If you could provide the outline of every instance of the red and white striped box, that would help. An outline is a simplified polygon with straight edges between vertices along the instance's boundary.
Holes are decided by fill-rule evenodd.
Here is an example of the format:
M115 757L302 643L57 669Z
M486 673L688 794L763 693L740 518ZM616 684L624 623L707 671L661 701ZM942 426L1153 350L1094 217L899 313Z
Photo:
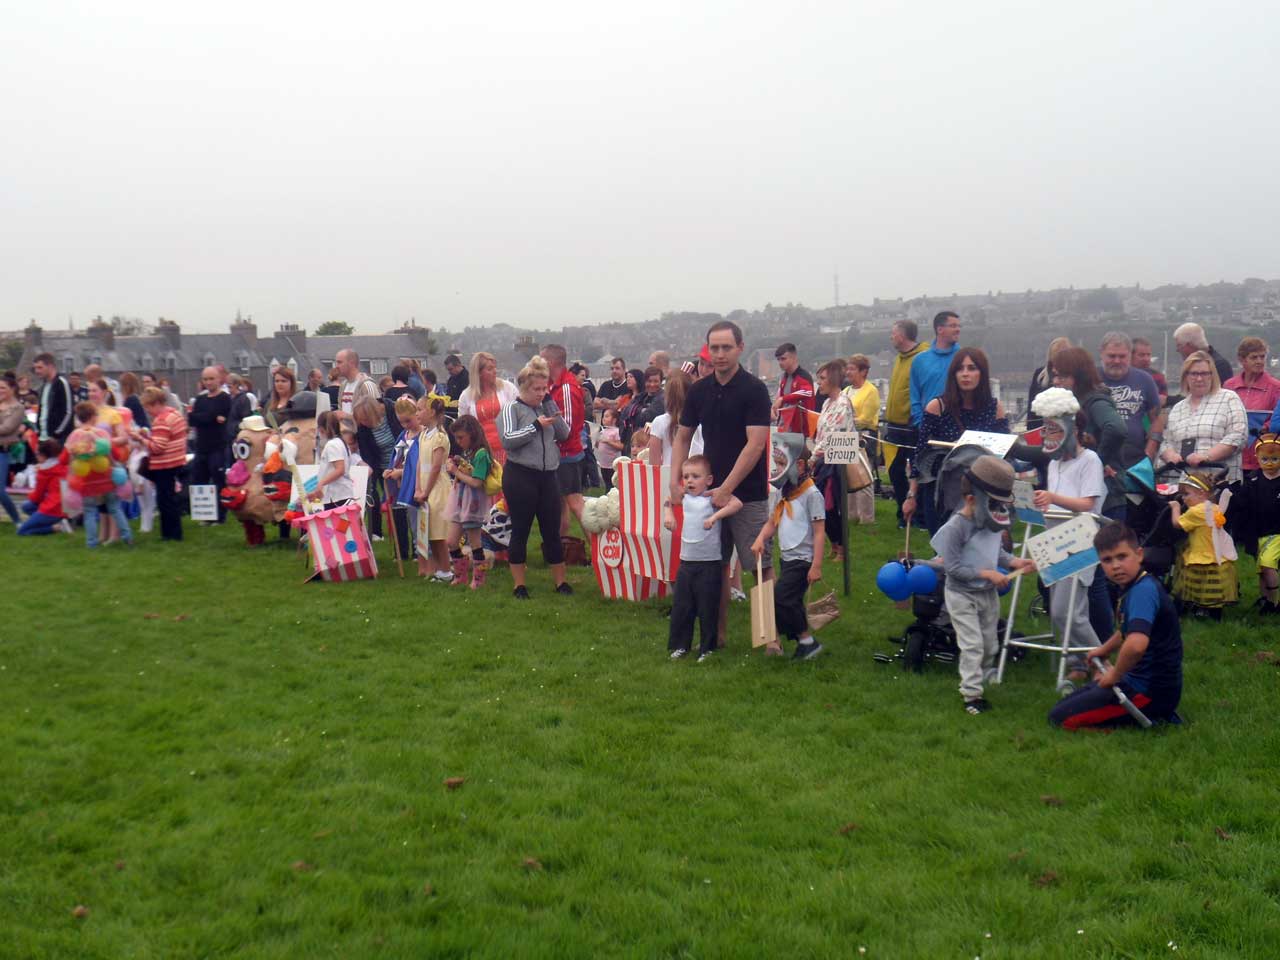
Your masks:
M309 581L318 577L328 581L348 581L377 577L377 564L363 525L361 504L352 503L292 519L292 525L306 532L315 571Z
M641 576L631 570L626 561L627 552L624 538L619 528L612 528L604 533L592 535L592 562L598 584L603 596L610 599L643 600L665 597L669 591L669 585L663 581Z
M667 502L670 480L670 467L629 462L616 470L614 480L619 489L620 528L625 548L624 561L628 569L638 576L669 583L674 581L679 564L682 510L675 509L676 524L674 530L668 531L663 526L663 505Z

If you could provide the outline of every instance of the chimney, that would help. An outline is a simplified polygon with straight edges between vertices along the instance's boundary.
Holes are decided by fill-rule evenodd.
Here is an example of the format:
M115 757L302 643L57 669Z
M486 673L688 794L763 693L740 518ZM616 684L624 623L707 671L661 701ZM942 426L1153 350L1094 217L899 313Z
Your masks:
M176 351L181 348L181 337L179 325L173 321L160 318L157 325L156 332L165 339L168 345L169 349Z
M24 338L26 346L38 352L38 348L42 347L42 329L33 319L24 331Z
M246 348L257 351L257 327L251 318L241 319L238 314L236 320L230 327L231 333L239 338Z
M276 352L288 357L290 356L297 357L305 354L307 349L306 340L306 330L293 323L282 324L274 336L277 343Z
M114 351L114 329L110 323L98 317L88 326L88 333L95 338L103 351Z

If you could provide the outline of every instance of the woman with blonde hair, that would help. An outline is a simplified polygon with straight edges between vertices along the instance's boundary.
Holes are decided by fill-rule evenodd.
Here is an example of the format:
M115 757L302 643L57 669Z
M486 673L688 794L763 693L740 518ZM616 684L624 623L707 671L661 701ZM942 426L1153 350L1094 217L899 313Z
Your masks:
M566 581L563 547L560 530L562 504L557 477L560 461L558 442L569 437L570 429L555 403L547 394L550 372L547 363L539 357L533 357L517 377L518 397L502 410L498 424L501 443L507 452L502 487L511 521L509 560L516 599L530 599L525 581L527 542L535 517L538 522L545 558L550 565L557 594L571 594L572 590Z
M1197 350L1188 355L1182 367L1180 382L1184 397L1170 411L1158 457L1165 463L1182 465L1187 469L1199 467L1207 462L1224 462L1228 464L1227 481L1233 484L1241 479L1241 449L1247 441L1247 413L1238 393L1222 388L1216 365L1208 352Z
M474 416L480 423L493 458L500 464L505 464L506 452L501 443L498 427L498 418L502 410L517 398L517 386L498 377L496 358L488 352L480 351L473 355L470 366L469 386L461 393L458 403L458 417L466 415Z
M664 390L664 412L653 419L648 428L648 462L653 465L669 466L671 462L673 445L680 418L692 380L688 374L676 369L669 375ZM691 442L689 456L702 454L702 441L700 429Z

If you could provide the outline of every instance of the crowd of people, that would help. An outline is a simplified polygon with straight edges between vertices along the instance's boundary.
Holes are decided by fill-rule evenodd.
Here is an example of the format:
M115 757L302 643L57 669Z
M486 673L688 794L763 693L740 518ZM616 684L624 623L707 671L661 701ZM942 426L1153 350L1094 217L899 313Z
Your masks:
M946 602L957 636L965 711L978 714L991 707L982 694L995 650L995 592L1024 567L1003 536L1015 464L1037 476L1036 506L1100 517L1101 575L1087 575L1074 605L1057 588L1049 592L1051 617L1080 646L1118 659L1088 690L1119 683L1161 717L1175 716L1181 657L1176 611L1216 616L1237 599L1234 543L1258 554L1262 613L1280 613L1280 439L1280 381L1268 374L1266 343L1248 336L1238 345L1239 374L1192 323L1174 331L1181 362L1174 395L1151 363L1151 343L1109 331L1093 351L1058 337L1031 379L1025 435L1007 458L980 458L965 472L959 501L940 496L939 472L948 450L967 430L1009 434L1013 429L983 349L962 345L961 317L943 310L925 343L913 321L896 322L890 334L894 357L884 397L868 377L872 361L865 355L831 359L810 375L791 342L777 346L779 382L774 391L742 366L743 332L729 320L712 324L698 356L678 365L661 350L639 368L616 356L599 384L557 344L548 344L508 382L489 353L446 357L447 380L407 358L377 382L362 370L354 350L339 350L330 373L312 369L303 384L289 367L276 367L261 399L249 379L213 365L202 372L200 393L184 403L150 371L110 378L97 366L64 376L48 353L37 356L29 377L0 376L0 505L22 536L71 531L63 496L78 498L87 545L133 541L132 521L148 533L159 515L161 538L182 540L183 484L225 486L237 435L246 430L287 438L290 415L306 396L327 392L331 409L317 417L315 501L329 508L353 499L352 464L370 467L370 531L381 540L384 501L399 557L415 557L421 577L480 590L496 552L481 531L499 499L511 521L505 553L517 599L528 599L527 544L535 520L557 594L572 594L565 568L586 558L571 526L582 521L585 491L611 488L616 463L624 456L670 467L667 523L680 506L684 519L669 641L672 660L689 654L697 622L700 662L724 645L729 598L741 596L741 568L775 580L773 538L779 539L781 563L774 590L780 634L795 643L794 659L809 660L822 650L805 620L805 590L820 579L827 547L840 558L850 521L871 526L883 469L900 525L926 528L947 575ZM1143 471L1150 478L1169 471L1181 494L1168 514L1184 538L1167 597L1157 578L1131 572L1147 534L1128 522ZM875 480L844 496L843 465L825 462L835 434L858 436ZM1054 721L1076 726L1099 705L1081 690L1080 703L1058 707Z

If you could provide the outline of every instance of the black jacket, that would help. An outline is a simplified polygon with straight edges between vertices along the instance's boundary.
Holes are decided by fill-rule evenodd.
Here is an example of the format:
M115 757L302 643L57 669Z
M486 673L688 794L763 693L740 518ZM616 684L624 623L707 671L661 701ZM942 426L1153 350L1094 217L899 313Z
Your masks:
M55 375L54 380L41 386L40 395L42 404L38 416L39 433L40 439L54 438L64 442L74 428L73 410L75 403L68 380L61 375Z

